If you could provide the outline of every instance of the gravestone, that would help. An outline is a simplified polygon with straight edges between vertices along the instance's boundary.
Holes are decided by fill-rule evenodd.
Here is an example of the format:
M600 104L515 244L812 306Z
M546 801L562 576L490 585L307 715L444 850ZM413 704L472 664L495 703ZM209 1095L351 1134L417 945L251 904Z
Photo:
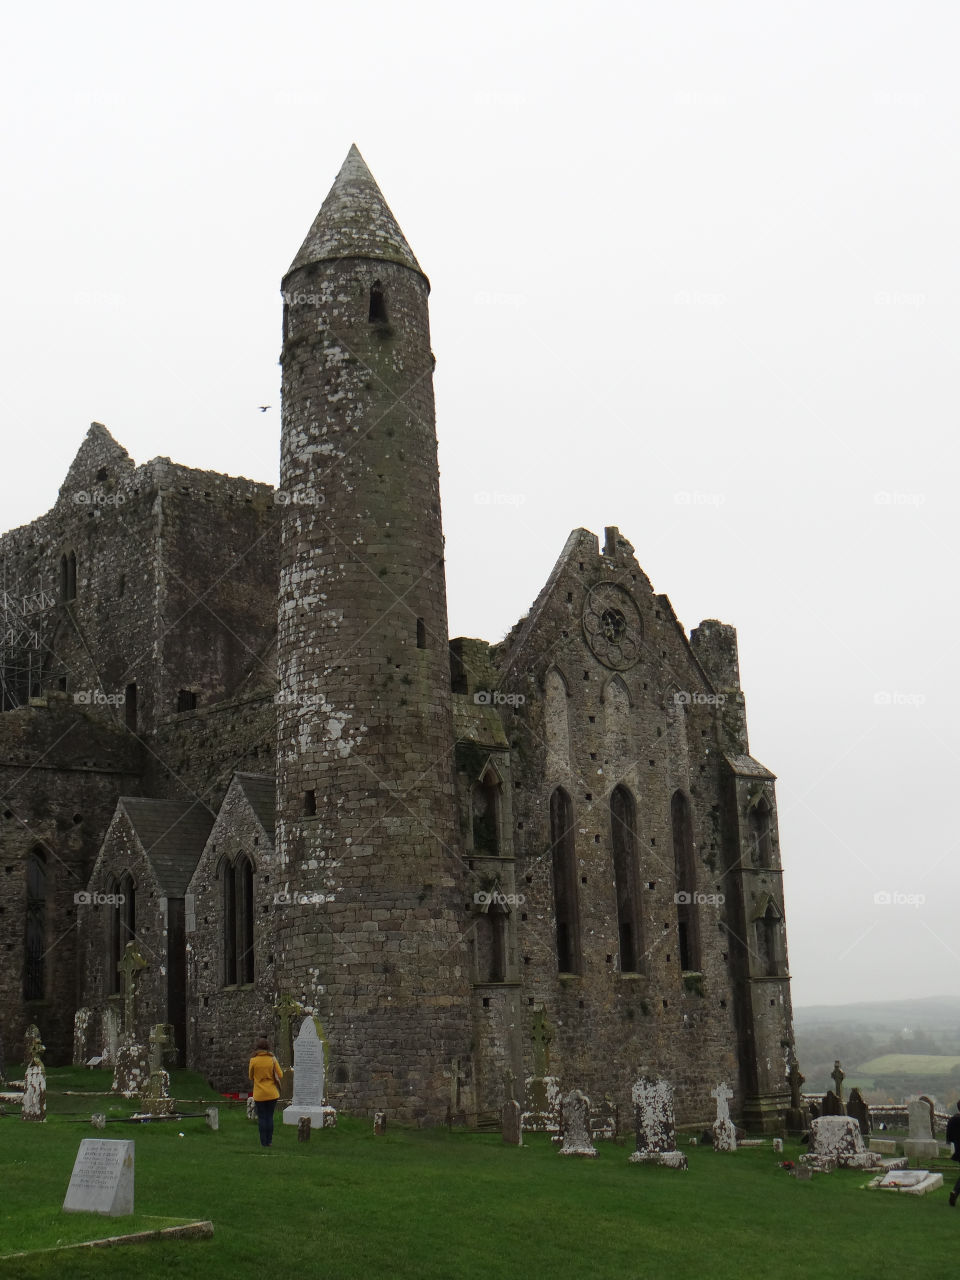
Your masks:
M885 1161L877 1154L865 1148L859 1125L854 1118L846 1116L825 1116L812 1121L810 1132L810 1152L800 1157L802 1164L816 1171L829 1172L837 1168L873 1169L902 1167L907 1161Z
M45 1070L42 1062L35 1062L26 1068L24 1087L22 1098L21 1118L26 1121L41 1122L45 1121L46 1099L46 1085Z
M298 1142L302 1143L310 1140L312 1127L310 1115L301 1116L298 1122Z
M374 1117L374 1134L380 1136L386 1132L387 1122L387 1115L385 1111L376 1111Z
M102 1113L96 1113L91 1116L91 1123L94 1128L100 1130L105 1129L106 1121L106 1115Z
M276 1041L277 1050L276 1055L283 1073L279 1088L280 1102L290 1103L293 1096L293 1020L303 1014L302 1006L290 996L284 995L274 1008L279 1022L279 1031Z
M831 1116L846 1116L846 1110L842 1101L839 1096L832 1091L828 1091L823 1099L820 1110L820 1115L824 1117Z
M134 1144L133 1140L115 1141L100 1139L85 1139L81 1142L62 1209L68 1212L92 1212L110 1216L122 1216L134 1213Z
M248 1120L258 1120L255 1101L251 1095L246 1101L246 1116Z
M151 1029L149 1040L149 1078L142 1094L143 1102L142 1113L154 1116L172 1115L175 1111L175 1104L169 1093L169 1075L162 1065L165 1057L173 1047L172 1027L168 1024L156 1024Z
M129 1098L141 1095L149 1078L150 1072L147 1050L135 1037L135 989L137 974L148 966L136 942L129 942L117 966L123 986L123 1030L115 1054L114 1077L110 1091Z
M522 1121L520 1105L514 1100L510 1099L505 1102L502 1108L501 1119L502 1136L503 1142L509 1145L522 1146Z
M531 1027L530 1039L533 1047L533 1074L525 1079L524 1086L525 1109L522 1118L522 1128L528 1131L558 1133L560 1128L560 1114L562 1106L559 1079L550 1075L550 1047L553 1037L553 1029L542 1007L534 1011Z
M33 1023L26 1028L24 1046L24 1067L42 1064L42 1057L45 1050L38 1027Z
M942 1173L923 1170L899 1170L887 1172L881 1177L876 1178L869 1184L869 1189L889 1190L914 1195L924 1195L943 1186L943 1177Z
M926 1101L916 1097L908 1099L908 1112L909 1134L903 1145L904 1154L910 1159L925 1160L936 1159L939 1154L939 1142L933 1135L931 1120L931 1105Z
M787 1079L791 1096L791 1105L787 1112L785 1119L787 1130L791 1132L801 1132L807 1129L811 1118L809 1109L804 1105L802 1095L802 1086L806 1079L800 1072L795 1050L791 1047Z
M303 1021L294 1044L293 1057L293 1098L291 1104L284 1109L282 1118L284 1124L298 1124L303 1117L308 1117L316 1128L333 1127L336 1122L335 1108L324 1106L325 1069L323 1044L320 1038L313 1018L308 1016Z
M783 1153L783 1140L780 1138L773 1138L773 1151L778 1154Z
M840 1060L835 1060L834 1069L831 1076L835 1084L835 1094L841 1104L843 1103L843 1092L842 1083L846 1074L842 1071Z
M563 1114L564 1124L563 1141L560 1151L560 1155L587 1157L597 1157L598 1153L593 1145L590 1134L590 1101L580 1090L574 1089L563 1100Z
M847 1103L847 1114L857 1120L860 1126L862 1136L866 1139L871 1135L871 1123L870 1110L859 1089L856 1087L851 1090Z
M101 1017L101 1066L115 1068L119 1038L118 1017L116 1008L112 1005L108 1005L103 1011Z
M717 1108L717 1113L712 1132L713 1146L715 1151L735 1151L737 1147L736 1128L730 1118L729 1111L729 1102L733 1095L733 1091L724 1083L720 1083L711 1092L711 1096L716 1100Z
M72 1065L77 1066L86 1065L90 1055L89 1040L93 1015L89 1008L80 1008L75 1012L74 1023L73 1050Z
M653 1081L642 1075L633 1086L632 1095L635 1111L636 1135L636 1149L629 1157L630 1162L656 1164L678 1169L687 1169L687 1157L676 1148L673 1087L663 1077Z
M215 1106L204 1109L207 1127L214 1131L219 1131L219 1108Z

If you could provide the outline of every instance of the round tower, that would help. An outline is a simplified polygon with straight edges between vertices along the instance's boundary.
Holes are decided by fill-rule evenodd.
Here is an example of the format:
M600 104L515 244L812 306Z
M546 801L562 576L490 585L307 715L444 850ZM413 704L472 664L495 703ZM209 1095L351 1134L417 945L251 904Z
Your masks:
M282 539L278 634L277 848L280 866L275 913L279 994L292 996L319 1014L331 1048L330 1099L352 1110L386 1109L404 1120L442 1119L470 1050L469 984L461 926L465 890L454 789L452 702L428 306L429 284L359 152L353 147L283 282L281 510Z

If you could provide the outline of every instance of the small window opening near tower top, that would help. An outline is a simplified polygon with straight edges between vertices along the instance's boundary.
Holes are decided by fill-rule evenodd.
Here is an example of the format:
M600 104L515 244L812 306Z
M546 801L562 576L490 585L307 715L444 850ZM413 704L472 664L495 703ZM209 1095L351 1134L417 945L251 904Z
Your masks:
M388 319L383 288L380 281L376 280L373 284L370 291L369 312L369 323L388 324Z
M304 792L304 816L315 816L317 812L316 795L315 789L311 789Z

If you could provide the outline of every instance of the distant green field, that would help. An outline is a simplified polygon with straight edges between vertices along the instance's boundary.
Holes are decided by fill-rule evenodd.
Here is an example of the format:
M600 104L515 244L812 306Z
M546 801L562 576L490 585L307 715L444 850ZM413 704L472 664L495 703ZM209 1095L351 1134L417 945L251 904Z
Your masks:
M859 1075L879 1076L890 1075L947 1075L960 1066L960 1056L934 1055L887 1054L874 1058L856 1068Z

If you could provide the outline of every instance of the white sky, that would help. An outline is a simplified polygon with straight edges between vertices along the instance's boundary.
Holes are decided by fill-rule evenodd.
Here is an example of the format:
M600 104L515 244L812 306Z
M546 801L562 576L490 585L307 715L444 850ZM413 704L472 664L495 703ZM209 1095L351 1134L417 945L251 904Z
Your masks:
M948 3L829 2L485 3L170 3L161 8L55 2L6 12L2 112L3 439L0 528L26 522L48 509L91 420L103 421L139 463L155 456L275 482L278 468L280 282L353 140L357 142L430 279L451 631L497 640L532 603L572 527L618 524L688 629L709 616L737 625L753 753L777 773L794 1003L905 998L956 990L957 835L950 814L957 770L955 356L957 333L957 7ZM922 905L873 902L882 893L926 896Z

